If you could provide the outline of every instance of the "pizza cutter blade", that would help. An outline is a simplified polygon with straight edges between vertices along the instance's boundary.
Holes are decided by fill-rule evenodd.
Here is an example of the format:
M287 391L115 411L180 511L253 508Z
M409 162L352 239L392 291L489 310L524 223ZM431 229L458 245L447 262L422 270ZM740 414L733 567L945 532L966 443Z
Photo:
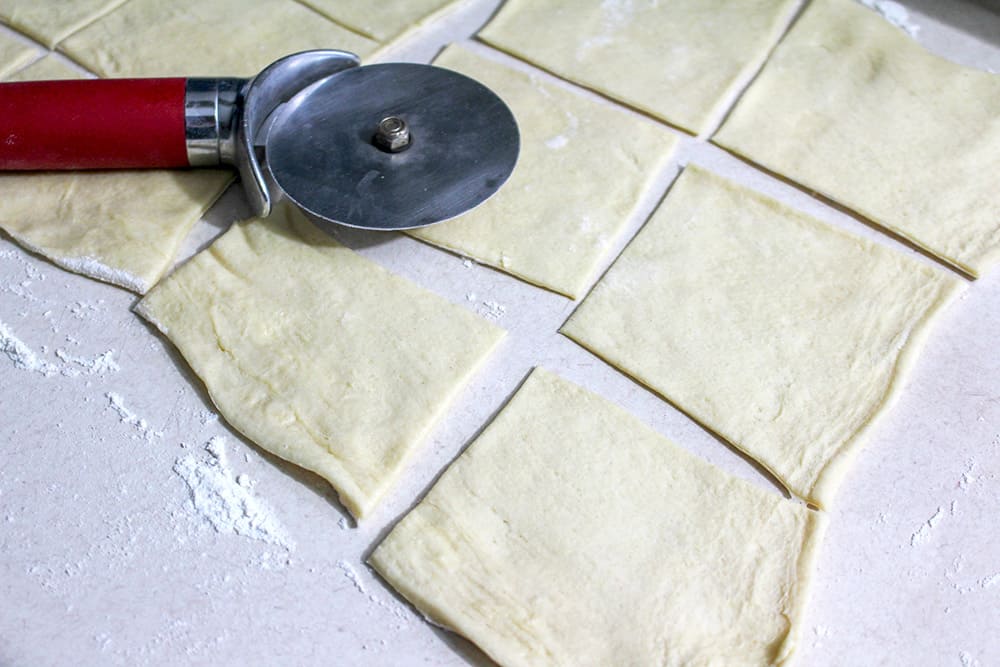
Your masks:
M428 65L395 63L361 66L357 56L338 50L317 50L292 55L275 62L252 79L219 78L93 80L0 84L0 170L93 169L233 166L238 170L252 210L258 217L268 215L276 198L287 198L316 220L365 229L389 230L415 228L452 218L482 203L502 186L516 165L520 137L514 117L502 100L482 84L456 72Z

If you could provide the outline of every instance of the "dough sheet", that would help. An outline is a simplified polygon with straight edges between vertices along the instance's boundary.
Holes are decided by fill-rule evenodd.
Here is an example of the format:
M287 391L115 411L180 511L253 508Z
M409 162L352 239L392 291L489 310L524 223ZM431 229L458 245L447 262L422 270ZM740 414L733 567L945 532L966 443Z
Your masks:
M793 652L825 516L732 476L680 449L620 408L544 370L536 369L496 418L443 475L418 506L398 523L369 559L377 571L433 622L463 634L505 667L537 666L681 665L785 665Z
M1000 258L1000 76L964 67L932 54L870 10L851 0L814 0L789 33L715 138L716 143L826 196L902 236L971 275L980 275Z
M562 332L649 387L766 467L795 494L819 507L827 507L865 431L895 398L928 330L931 319L964 281L891 248L846 234L764 196L695 167L687 167L671 189L666 200L564 326Z
M42 51L28 43L16 39L0 33L0 78L13 73L28 64L32 60L42 55Z
M128 0L3 0L0 4L0 21L32 38L51 49L61 40L92 22Z
M461 72L487 85L509 105L518 120L521 137L521 150L514 173L501 190L487 202L458 218L412 232L415 237L449 249L531 282L574 298L583 294L613 242L618 239L644 193L649 190L658 172L665 167L678 143L674 134L658 124L610 104L588 98L459 46L450 46L434 64Z
M126 171L29 172L0 174L0 227L24 247L43 255L63 268L144 294L172 265L183 239L194 225L234 178L229 170L130 170ZM80 77L79 72L50 55L20 71L13 80L72 78Z
M397 39L437 18L462 4L462 0L380 0L376 2L369 0L299 0L330 19L383 44Z
M485 41L541 67L696 134L714 127L744 83L757 71L801 4L801 0L672 0L665 2L658 0L509 0L479 35Z
M324 18L294 0L213 0L209 3L202 0L130 0L119 8L66 39L59 48L76 61L100 75L109 77L196 76L253 76L276 59L303 50L322 48L335 48L354 52L365 58L374 52L378 44Z
M402 279L332 240L291 208L282 204L266 219L237 224L205 250L160 283L138 304L136 311L157 326L171 340L204 383L215 405L230 424L268 452L319 474L333 484L346 508L357 518L366 517L406 465L407 460L465 382L499 342L504 332L476 315Z

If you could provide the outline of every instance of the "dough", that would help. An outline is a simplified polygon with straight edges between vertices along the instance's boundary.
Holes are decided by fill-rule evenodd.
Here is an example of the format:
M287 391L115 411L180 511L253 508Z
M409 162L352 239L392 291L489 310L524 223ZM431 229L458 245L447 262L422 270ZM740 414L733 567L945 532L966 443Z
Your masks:
M745 82L756 72L789 23L801 0L590 0L509 0L489 25L479 35L483 40L555 73L694 133L702 133L715 125Z
M734 477L676 447L620 408L545 371L536 369L500 414L444 474L419 505L404 518L374 552L369 561L386 580L434 622L462 633L504 666L551 665L773 665L786 663L793 650L825 517Z
M65 40L59 47L76 61L103 76L252 76L278 58L300 51L319 48L337 48L368 56L376 49L376 43L320 17L312 10L291 0L213 0L209 3L202 0L129 0L125 5Z
M958 279L899 252L841 232L770 199L691 166L674 185L664 203L563 328L562 332L651 388L769 469L796 495L820 507L828 506L864 430L891 404L927 332L930 319L962 283Z
M42 51L29 44L0 33L0 77L13 73L41 55Z
M574 298L584 293L600 263L622 231L643 193L648 191L658 171L667 164L678 142L671 132L657 124L609 104L594 101L457 46L449 47L434 63L463 73L484 83L506 101L518 119L521 136L521 153L513 176L494 197L476 209L456 219L413 232L416 237L450 249L547 288Z
M0 20L13 28L26 34L50 49L59 41L97 19L125 2L127 0L60 0L56 2L49 0L4 0L0 5Z
M230 424L267 451L321 475L334 486L347 509L358 519L368 514L403 469L411 453L460 388L504 335L502 331L470 312L416 286L333 241L288 207L278 206L269 218L237 225L156 287L137 305L137 312L155 324L177 347L206 386L211 398Z
M233 179L233 172L220 170L137 170L133 171L25 172L0 174L0 227L23 246L48 258L61 267L141 293L146 292L171 266L183 240L193 226ZM50 55L19 73L16 78L20 80L78 77L79 73Z
M798 21L714 140L719 144L832 199L895 232L972 275L979 275L1000 257L1000 76L962 67L931 54L873 12L850 0L816 0Z
M306 5L311 7L328 18L377 41L385 43L400 37L462 4L453 0L380 0L376 2L369 0L300 0Z

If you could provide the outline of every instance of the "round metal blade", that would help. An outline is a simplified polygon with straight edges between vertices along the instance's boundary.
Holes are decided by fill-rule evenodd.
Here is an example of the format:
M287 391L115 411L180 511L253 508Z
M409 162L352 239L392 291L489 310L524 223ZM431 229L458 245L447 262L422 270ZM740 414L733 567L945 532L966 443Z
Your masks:
M403 229L420 227L451 218L480 204L498 190L512 172L519 152L519 135L515 119L503 101L485 86L463 75L435 66L405 63L369 65L340 72L302 91L278 114L266 138L265 159L275 182L291 200L309 213L329 222L367 229ZM391 116L401 119L409 129L409 145L400 152L392 152L387 143L374 139L381 122Z

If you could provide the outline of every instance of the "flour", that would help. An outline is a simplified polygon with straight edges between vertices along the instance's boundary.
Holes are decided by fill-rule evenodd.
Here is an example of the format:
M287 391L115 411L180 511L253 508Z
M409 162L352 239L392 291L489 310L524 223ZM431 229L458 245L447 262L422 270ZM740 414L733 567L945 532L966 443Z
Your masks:
M113 392L109 392L104 395L109 399L108 408L118 415L122 423L132 426L138 434L132 437L140 438L149 444L156 438L163 438L163 433L152 428L144 418L141 418L125 406L123 398L118 394Z
M212 526L216 532L234 534L283 547L290 550L293 544L271 509L251 493L252 484L247 480L241 485L229 467L224 437L215 436L204 445L205 455L198 456L191 454L178 458L173 467L174 472L184 481L190 491L190 498L184 507ZM259 564L266 569L271 569L274 565L270 563L272 555L268 554Z
M977 477L973 475L976 465L977 464L973 461L968 462L966 470L962 474L958 483L958 488L962 490L967 490L969 486L970 486L977 481Z
M67 364L60 372L66 377L76 377L82 375L103 375L110 372L116 372L121 369L114 358L114 351L108 350L92 358L83 357L69 354L62 348L55 350L56 357Z
M892 0L858 0L865 6L877 12L884 18L892 24L901 29L912 37L916 37L920 29L920 27L911 21L908 11L904 6Z
M506 312L506 307L495 301L483 301L480 305L479 312L487 319L495 321L500 320Z
M474 264L474 263L471 259L467 258L463 258L462 263L464 267L469 269L473 268Z
M409 620L410 616L405 608L398 604L387 602L378 596L369 592L360 577L358 573L351 564L342 559L337 561L336 566L352 584L357 591L366 597L370 601L399 619L405 622Z
M52 257L47 254L58 265L68 270L119 286L140 294L144 294L151 287L145 280L124 270L112 268L92 257L69 258L65 257ZM37 248L33 250L40 252Z
M938 507L934 514L919 527L911 536L910 544L913 548L924 543L930 538L930 534L932 530L939 521L943 513L942 507Z
M962 667L980 667L980 662L976 659L969 653L965 651L960 651L959 656L961 663Z
M0 319L0 351L13 363L15 368L37 373L47 377L56 374L59 369L54 365L43 360L28 346L12 332L4 322Z

